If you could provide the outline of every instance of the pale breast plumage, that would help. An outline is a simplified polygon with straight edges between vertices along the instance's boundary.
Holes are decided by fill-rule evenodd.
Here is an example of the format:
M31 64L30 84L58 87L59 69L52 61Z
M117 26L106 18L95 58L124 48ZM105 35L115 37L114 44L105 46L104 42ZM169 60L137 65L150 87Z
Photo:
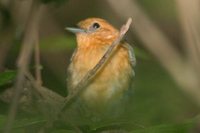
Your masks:
M135 65L135 57L133 52L131 48L130 50L130 45L126 43L124 43L118 47L115 51L112 56L98 73L94 79L87 87L81 95L81 99L87 104L90 106L102 106L110 104L117 99L120 99L128 88L132 78L134 76L133 65ZM92 46L88 47L79 47L76 51L73 56L73 61L70 65L68 70L69 74L68 79L68 88L69 92L74 90L69 89L75 87L85 74L96 65L105 52L107 50L108 46L100 47L96 46L90 47Z

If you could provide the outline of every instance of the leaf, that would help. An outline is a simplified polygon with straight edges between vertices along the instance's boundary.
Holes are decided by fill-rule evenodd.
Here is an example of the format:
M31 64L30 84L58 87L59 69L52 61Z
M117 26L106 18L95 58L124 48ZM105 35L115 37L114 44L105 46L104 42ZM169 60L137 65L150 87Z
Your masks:
M0 86L10 83L12 82L10 81L13 81L15 79L16 75L16 71L6 71L2 73L0 73Z

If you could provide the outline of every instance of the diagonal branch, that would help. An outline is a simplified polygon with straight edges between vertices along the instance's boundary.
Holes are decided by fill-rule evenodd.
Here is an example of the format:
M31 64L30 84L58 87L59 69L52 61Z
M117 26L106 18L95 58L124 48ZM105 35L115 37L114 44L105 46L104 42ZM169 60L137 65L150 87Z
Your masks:
M35 39L35 50L34 48L35 52L34 50L35 60L35 75L37 84L41 86L42 84L42 76L41 71L42 67L41 69L40 59L40 55L39 40L39 33L37 33ZM37 32L39 32L38 30Z

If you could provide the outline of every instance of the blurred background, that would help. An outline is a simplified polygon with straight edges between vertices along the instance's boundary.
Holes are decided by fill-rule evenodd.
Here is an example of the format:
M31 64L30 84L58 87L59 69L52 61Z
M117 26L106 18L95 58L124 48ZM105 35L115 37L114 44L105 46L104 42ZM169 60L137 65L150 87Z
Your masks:
M85 1L79 0L42 0L34 7L35 0L0 0L0 96L5 90L15 82L15 72L17 72L17 61L24 43L34 43L26 40L30 40L36 36L39 37L40 57L42 68L42 80L44 86L63 96L67 95L66 87L67 69L72 53L76 46L76 39L74 35L65 31L65 27L70 27L75 26L81 20L90 17L97 17L105 19L119 29L126 21L130 17L134 20L129 31L126 36L127 41L134 47L137 60L137 65L135 69L136 76L134 82L134 92L127 115L128 121L134 123L135 127L142 132L151 132L152 129L158 132L171 132L170 127L173 131L180 132L188 132L188 125L184 123L192 122L198 118L200 106L200 13L200 1L198 0L140 0L89 0ZM2 124L6 117L9 105L5 99L1 96L0 109L0 127L3 128ZM34 56L31 56L31 60L29 68L33 72L35 67L34 60ZM194 126L191 132L199 131L198 126ZM40 17L37 18L38 13Z

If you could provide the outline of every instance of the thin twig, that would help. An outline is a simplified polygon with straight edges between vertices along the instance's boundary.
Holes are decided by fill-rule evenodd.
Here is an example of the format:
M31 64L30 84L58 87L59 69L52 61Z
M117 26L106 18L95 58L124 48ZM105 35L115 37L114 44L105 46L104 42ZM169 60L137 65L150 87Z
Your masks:
M35 75L37 84L41 86L42 84L42 78L41 71L40 56L39 41L39 33L37 33L35 39L35 52L34 50L35 54Z
M24 75L25 73L28 69L28 64L29 64L33 49L33 46L35 34L38 29L40 15L41 13L41 8L40 3L38 0L34 0L32 4L32 7L30 12L29 17L26 28L25 35L22 46L22 49L20 53L18 65L18 72L15 85L15 90L14 94L10 108L8 115L8 116L4 130L4 133L10 133L12 128L13 123L17 112L18 106L19 101L21 93L23 89L23 86L25 78Z

